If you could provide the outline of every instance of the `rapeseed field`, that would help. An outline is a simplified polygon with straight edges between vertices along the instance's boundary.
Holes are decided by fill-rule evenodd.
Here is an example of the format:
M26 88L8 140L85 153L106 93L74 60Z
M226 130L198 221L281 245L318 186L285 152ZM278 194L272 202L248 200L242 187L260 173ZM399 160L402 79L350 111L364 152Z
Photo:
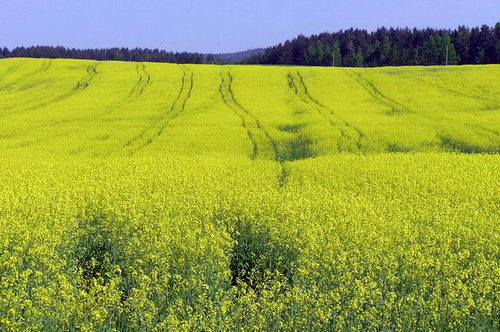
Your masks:
M256 66L175 65L165 64L35 59L0 59L0 330L164 331L275 330L485 330L500 330L500 99L500 66L394 67L371 69Z

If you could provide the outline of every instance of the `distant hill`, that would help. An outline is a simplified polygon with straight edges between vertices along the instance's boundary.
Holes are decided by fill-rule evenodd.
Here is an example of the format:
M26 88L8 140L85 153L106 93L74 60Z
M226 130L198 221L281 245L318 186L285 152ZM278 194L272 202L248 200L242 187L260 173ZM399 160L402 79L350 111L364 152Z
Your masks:
M257 49L252 49L244 51L229 53L216 54L215 56L221 60L222 62L233 63L239 63L250 58L260 55L264 52L264 48L255 48Z
M129 61L138 62L161 62L174 63L209 64L240 63L263 54L264 50L263 48L252 49L239 52L215 54L209 54L182 52L171 52L159 49L137 48L132 49L126 48L90 49L80 49L68 48L60 46L33 46L29 47L17 47L11 50L5 47L0 47L0 58L63 58L78 59L101 60Z

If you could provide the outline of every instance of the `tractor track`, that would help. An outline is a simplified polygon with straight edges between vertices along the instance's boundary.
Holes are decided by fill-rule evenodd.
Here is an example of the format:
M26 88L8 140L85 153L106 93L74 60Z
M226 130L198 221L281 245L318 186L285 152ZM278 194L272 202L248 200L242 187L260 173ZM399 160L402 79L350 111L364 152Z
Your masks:
M52 59L48 59L48 60L43 61L42 65L37 69L32 72L24 74L14 82L13 82L0 86L0 91L8 89L13 86L17 84L18 82L23 81L40 73L46 72L48 71L52 64ZM18 90L22 90L20 91L26 90L32 88L38 84L34 84L32 83L29 85L25 85Z
M313 107L332 127L339 130L341 135L341 140L345 138L345 133L342 129L337 127L331 118L324 113L324 108L316 101L309 95L307 87L304 82L298 71L295 75L290 73L287 75L289 85L293 90L295 95L301 99L304 103L308 104L312 104L318 107ZM337 141L337 148L340 153L342 149L340 141Z
M500 132L498 131L486 128L480 125L468 124L470 126L477 129L478 130L482 133L483 132L487 132L491 134L493 134L497 136L500 136Z
M437 83L429 82L419 77L416 74L408 72L408 75L414 80L428 86L431 86L446 93L459 97L463 97L473 99L485 103L491 103L489 102L496 103L492 106L498 106L498 100L487 98L483 96L478 95L474 93L469 93L445 86Z
M87 71L88 75L83 79L77 83L77 84L73 90L73 92L77 92L86 89L97 75L97 73L96 69L97 65L92 65L87 67Z
M332 127L336 127L336 125L330 117L324 113L325 108L321 105L309 95L307 86L305 84L302 77L298 71L296 74L289 73L288 76L289 85L291 86L294 92L304 103L308 104L312 104L319 107L314 108Z
M365 136L360 130L353 126L331 109L327 107L310 95L308 88L300 72L294 73L296 74L288 73L288 80L289 84L295 95L305 103L312 106L321 116L325 118L332 127L340 131L341 137L339 141L337 141L337 147L340 153L344 150L341 144L341 141L349 141L355 144L356 147L360 152L362 148L361 139ZM345 128L349 128L355 132L357 137L354 137L347 132ZM331 116L337 120L337 123L332 120Z
M220 73L221 81L219 88L219 92L223 101L225 105L235 113L240 119L242 127L244 128L252 144L252 152L249 159L255 160L259 152L258 145L246 121L244 116L240 112L242 111L237 107L233 107L231 103L231 98L229 97L231 94L228 86L226 86L232 82L226 83L226 78L223 73ZM234 101L232 102L236 105Z
M144 63L137 63L136 66L136 71L139 77L139 79L135 86L133 88L130 93L130 97L137 97L141 95L150 83L151 81L151 76L146 70Z
M77 118L70 120L66 120L53 123L53 125L65 124L69 122L84 121L90 119L98 119L103 117L118 109L132 100L137 98L141 96L145 91L151 83L151 77L146 70L145 66L141 63L140 67L138 63L136 66L136 70L139 77L136 83L135 83L126 97L114 103L108 108L105 111L98 114L93 114L86 116Z
M64 94L42 103L40 103L26 110L27 111L31 111L35 110L60 102L73 96L88 88L98 74L96 69L98 65L96 64L87 66L87 75L77 83L75 87L70 91Z
M53 59L48 59L46 63L45 61L44 64L42 66L39 71L44 72L48 71L52 65L53 63Z
M171 121L178 117L180 113L184 112L188 100L190 99L194 85L194 72L188 72L183 68L184 72L178 94L168 111L161 115L155 122L161 124L159 127L152 124L146 128L138 135L132 138L123 145L124 148L131 147L135 148L130 153L131 156L140 150L149 145L156 139L161 136L168 125Z
M410 112L407 107L387 97L381 92L376 88L374 84L362 77L362 75L345 71L345 73L353 79L360 85L380 104L394 108L396 106L401 107L396 113L400 113L402 109L405 112ZM427 82L413 74L410 74L415 80L427 85L432 86L447 92L451 94L458 95L483 101L483 102L487 100L466 94L456 90L442 87L438 84L434 84ZM484 132L488 132L498 136L500 134L493 130L491 130L479 125L469 124L465 125L476 129ZM429 120L435 121L435 119L424 114L420 113L412 113ZM438 133L440 128L434 127ZM457 120L452 120L455 122Z
M9 67L8 68L7 70L0 74L0 81L4 80L5 78L14 72L20 67L22 66L22 63L15 63Z
M258 152L258 145L251 130L245 117L250 118L255 125L255 126L268 140L272 148L275 160L277 158L278 152L277 144L270 135L268 131L264 129L257 117L241 105L236 99L232 88L233 78L230 72L221 73L221 84L219 88L219 91L226 106L242 119L243 126L246 130L254 145L254 153L252 153L251 159L256 159Z
M142 63L136 65L136 71L138 75L139 79L132 88L127 96L121 100L114 103L104 112L95 116L97 118L107 115L116 110L130 101L131 99L140 97L149 86L151 83L151 78L150 74L146 70L146 66Z
M356 81L364 90L368 92L371 97L378 103L382 105L390 108L390 111L385 113L392 116L404 113L409 113L410 111L407 107L400 103L390 98L385 95L371 82L358 73L352 72L345 70L344 72L350 77Z
M249 111L245 108L241 106L235 97L232 88L233 78L230 72L227 72L227 76L229 79L227 88L228 88L227 92L229 93L230 101L235 104L234 105L253 119L258 129L261 130L266 137L269 141L273 149L276 158L277 152L277 145L276 143L270 135L267 130L264 129L261 124L259 120Z
M246 119L246 117L251 119L255 126L268 140L272 148L274 156L274 160L278 163L279 167L278 185L280 189L285 186L288 175L288 172L285 166L284 161L279 158L279 154L278 145L270 135L268 131L264 129L257 117L239 103L236 98L232 89L233 77L231 73L229 71L220 73L221 79L221 83L219 87L219 91L224 104L236 114L240 118L242 125L246 131L248 136L252 143L253 149L250 159L255 160L259 153L258 144Z

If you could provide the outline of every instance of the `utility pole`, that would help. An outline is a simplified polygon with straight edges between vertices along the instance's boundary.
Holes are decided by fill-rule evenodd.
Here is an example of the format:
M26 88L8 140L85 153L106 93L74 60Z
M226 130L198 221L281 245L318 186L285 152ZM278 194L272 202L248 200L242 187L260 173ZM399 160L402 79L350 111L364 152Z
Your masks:
M446 56L445 65L448 66L448 62L449 48L449 44L448 42L446 49Z
M332 66L333 67L335 67L335 48L333 48L333 52L332 52L333 54L332 59L333 57Z

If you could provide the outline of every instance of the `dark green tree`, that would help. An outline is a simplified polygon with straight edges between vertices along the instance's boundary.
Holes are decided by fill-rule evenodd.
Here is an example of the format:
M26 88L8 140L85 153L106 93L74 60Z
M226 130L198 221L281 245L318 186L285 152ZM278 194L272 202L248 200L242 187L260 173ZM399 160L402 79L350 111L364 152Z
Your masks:
M322 42L318 40L307 48L305 56L305 63L308 65L322 65L326 56L326 51L325 47Z

